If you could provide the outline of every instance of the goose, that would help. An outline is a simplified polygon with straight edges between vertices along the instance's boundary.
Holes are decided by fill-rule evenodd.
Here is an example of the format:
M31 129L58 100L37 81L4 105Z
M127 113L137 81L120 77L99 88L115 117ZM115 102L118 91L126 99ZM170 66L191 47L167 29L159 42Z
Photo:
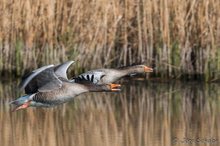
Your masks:
M23 77L22 81L19 86L20 86L20 89L24 89L26 94L11 102L9 103L17 106L11 111L16 111L22 109L24 109L30 107L51 107L65 103L71 100L76 96L83 93L88 92L104 92L102 91L111 92L116 92L120 91L120 84L111 84L97 85L89 81L85 82L82 84L80 83L70 82L67 78L66 72L68 68L73 62L74 61L70 61L63 64L57 65L56 66L52 65L44 66L31 72L31 73Z
M147 66L143 65L131 65L133 66L128 66L115 69L111 68L109 69L98 69L89 71L79 75L71 80L73 82L78 83L82 83L85 81L89 81L95 83L93 84L101 85L106 84L113 83L118 80L125 76L140 73L153 72L153 69Z

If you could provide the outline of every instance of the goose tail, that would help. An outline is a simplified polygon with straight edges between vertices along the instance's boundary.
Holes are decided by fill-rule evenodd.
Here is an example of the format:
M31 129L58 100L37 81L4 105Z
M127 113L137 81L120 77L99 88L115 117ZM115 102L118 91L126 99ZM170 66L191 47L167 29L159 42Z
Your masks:
M33 95L26 95L22 96L17 99L10 102L8 103L14 105L15 105L15 108L11 111L13 112L18 110L21 109L29 107L32 97L36 94L31 94Z

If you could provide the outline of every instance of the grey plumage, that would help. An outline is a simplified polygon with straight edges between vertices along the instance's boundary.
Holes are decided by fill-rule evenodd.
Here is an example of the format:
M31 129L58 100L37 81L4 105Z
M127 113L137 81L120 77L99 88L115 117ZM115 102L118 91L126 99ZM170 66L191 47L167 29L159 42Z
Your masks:
M82 84L83 83L78 83L72 82L69 80L67 78L66 72L68 68L73 62L74 61L69 61L62 64L54 66L55 65L50 65L42 67L33 71L29 74L24 77L20 85L21 89L25 89L25 92L27 95L21 97L11 102L11 104L14 104L18 106L14 109L16 110L24 108L26 108L29 106L35 106L35 107L39 106L48 107L64 103L71 100L72 99L76 96L85 92L90 92L113 91L119 91L121 90L117 88L121 86L117 84L103 85L97 85L89 81L90 77L89 75L87 79L87 81Z
M70 65L74 63L74 61L68 61L66 62L61 64L54 67L55 73L58 77L61 77L67 80L68 80L67 75L67 71Z
M28 94L34 93L38 91L43 92L48 92L52 90L58 89L60 88L62 83L60 78L67 80L67 76L66 72L69 67L74 61L68 61L66 62L56 66L52 65L44 66L31 72L31 73L25 76L19 86L21 90L22 89L25 89L25 93Z
M34 81L33 82L33 78L37 76L39 74L45 70L54 66L55 65L47 65L49 66L44 66L40 68L35 70L23 77L21 82L19 86L20 89L24 89L29 83L30 87L31 85L30 81L32 81L32 85ZM29 90L29 86L26 90L25 88L25 93L27 89L27 94L32 92L34 89L30 88Z
M153 69L148 67L144 65L132 65L134 66L119 67L121 68L113 69L98 69L89 71L85 73L78 75L80 76L75 77L73 81L77 83L81 83L86 81L84 80L87 80L92 82L95 84L101 85L111 83L113 83L123 77L127 75L133 75L138 73L151 72L153 71Z

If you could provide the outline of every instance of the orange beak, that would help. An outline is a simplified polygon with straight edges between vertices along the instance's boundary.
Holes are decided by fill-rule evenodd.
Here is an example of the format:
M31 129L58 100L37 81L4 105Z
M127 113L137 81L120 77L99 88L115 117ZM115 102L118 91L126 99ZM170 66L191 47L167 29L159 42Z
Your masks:
M30 101L29 101L27 102L26 102L23 104L19 106L14 108L12 111L12 112L22 109L28 108L30 104Z
M120 91L121 89L120 90L121 85L119 84L110 84L111 91Z
M153 72L153 69L149 67L145 66L144 68L144 72Z

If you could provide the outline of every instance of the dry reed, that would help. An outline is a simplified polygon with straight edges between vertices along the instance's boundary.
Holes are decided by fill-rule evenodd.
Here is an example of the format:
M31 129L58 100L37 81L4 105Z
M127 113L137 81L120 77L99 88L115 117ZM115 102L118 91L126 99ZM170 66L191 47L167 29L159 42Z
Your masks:
M29 70L39 66L51 63L58 63L68 59L76 60L80 60L81 68L91 68L107 66L115 66L131 64L135 62L144 62L149 65L156 67L155 76L176 78L181 77L201 77L207 80L215 80L219 79L220 63L220 10L220 0L188 0L184 1L178 0L79 0L41 0L37 1L25 0L27 1L0 0L0 72L14 72L18 75L23 74L27 68Z

